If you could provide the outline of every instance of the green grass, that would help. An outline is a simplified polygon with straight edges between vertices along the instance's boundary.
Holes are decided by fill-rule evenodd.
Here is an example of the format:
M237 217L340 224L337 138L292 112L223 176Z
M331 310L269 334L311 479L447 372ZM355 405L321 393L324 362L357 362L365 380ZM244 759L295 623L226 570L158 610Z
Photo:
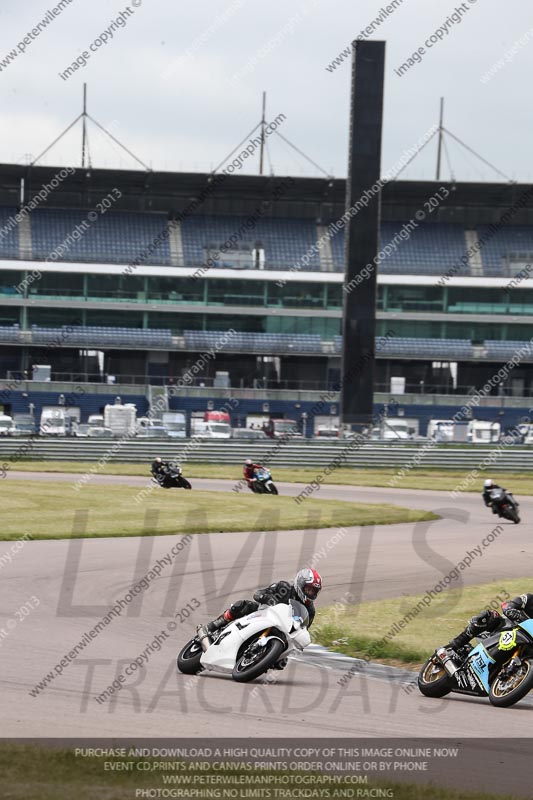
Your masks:
M155 489L137 504L136 499L144 487L85 485L81 491L74 491L74 482L29 481L11 477L2 496L2 521L0 539L11 540L28 533L35 539L74 537L130 536L258 530L257 531L387 524L439 518L430 512L416 511L387 504L375 505L313 499L297 506L292 497L216 492ZM87 511L87 531L73 532L75 514L81 511ZM145 514L148 509L158 517L145 523Z
M140 759L131 757L123 758L98 758L76 757L72 749L58 749L30 744L26 745L5 742L0 745L0 771L2 786L2 797L12 800L105 800L132 800L136 789L163 788L162 774L197 775L283 775L295 777L302 773L264 770L241 771L234 769L201 772L188 770L176 772L142 771L135 768ZM398 783L389 780L375 781L371 777L368 784L361 785L360 789L383 788L391 789L394 800L517 800L510 795L497 795L480 792L471 793L424 784ZM133 762L133 770L104 771L104 761L123 762ZM291 793L293 789L301 793L301 785L291 782L283 784L284 790L291 790L289 797L301 796ZM341 782L335 788L354 789L354 784L345 784ZM118 747L125 746L119 739L111 746ZM142 761L160 761L164 759L142 759ZM192 787L201 790L202 784L198 783Z
M469 473L469 470L421 469L412 469L395 484L394 488L412 489L438 489L446 491L454 490ZM354 468L339 468L323 479L325 484L341 484L361 486L388 487L390 478L397 474L398 469L375 468L368 469ZM233 480L237 481L242 478L242 465L228 465L189 463L184 466L184 473L191 478L207 478ZM10 466L11 471L67 472L72 473L86 473L88 462L53 461L18 461ZM490 476L501 485L508 487L516 494L533 495L533 486L532 475L526 472L516 473L498 473L494 470L489 470ZM320 471L321 467L289 468L271 466L274 477L279 482L307 483L315 478ZM148 476L150 466L145 463L110 463L100 474ZM472 492L481 492L483 481L483 475L466 490ZM480 453L480 462L483 457Z
M526 577L518 579L497 581L486 584L462 587L438 594L428 607L411 617L404 626L391 640L382 641L395 623L400 623L409 610L416 606L425 593L353 605L338 605L317 609L316 619L311 630L315 641L332 649L350 656L409 666L420 665L436 647L446 643L463 629L472 615L489 606L498 608L502 600L519 595L531 585L533 578Z

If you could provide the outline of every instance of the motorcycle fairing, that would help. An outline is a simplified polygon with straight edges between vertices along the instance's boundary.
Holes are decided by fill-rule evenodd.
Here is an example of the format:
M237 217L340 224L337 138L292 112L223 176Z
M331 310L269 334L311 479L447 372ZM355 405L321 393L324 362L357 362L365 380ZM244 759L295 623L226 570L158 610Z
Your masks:
M532 639L533 637L533 619L528 619L519 623L519 627L523 629Z
M502 651L506 651L515 649L517 644L517 636L518 628L514 628L510 630L501 631L498 644L498 649Z
M470 653L467 660L468 666L470 670L480 685L488 694L490 689L489 680L489 667L496 662L489 654L482 643L479 643Z
M201 657L200 662L205 668L214 668L225 671L231 672L236 662L238 652L243 643L264 630L271 627L277 627L288 634L292 627L292 611L290 606L286 604L278 604L254 612L229 624L213 644L211 644ZM265 644L271 638L280 638L275 635L271 636L267 635L263 639Z

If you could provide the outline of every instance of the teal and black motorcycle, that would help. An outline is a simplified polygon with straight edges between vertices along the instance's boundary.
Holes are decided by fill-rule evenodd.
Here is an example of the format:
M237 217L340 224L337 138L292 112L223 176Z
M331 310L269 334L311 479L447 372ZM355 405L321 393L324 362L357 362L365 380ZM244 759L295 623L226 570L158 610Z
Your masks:
M515 625L506 622L506 627L495 633L481 635L475 647L467 646L461 649L460 658L444 647L438 649L423 666L418 677L418 686L422 694L428 697L440 698L452 692L480 697L488 697L493 706L502 707L512 706L526 696L533 688L533 620L529 619Z

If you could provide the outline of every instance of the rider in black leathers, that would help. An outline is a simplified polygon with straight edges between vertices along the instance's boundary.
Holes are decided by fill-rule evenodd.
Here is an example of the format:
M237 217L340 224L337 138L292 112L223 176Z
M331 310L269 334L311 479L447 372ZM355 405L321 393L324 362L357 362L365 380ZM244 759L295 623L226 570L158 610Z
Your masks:
M197 635L200 640L220 630L233 621L256 611L260 604L275 605L279 603L287 603L292 599L298 600L305 605L309 615L309 626L315 617L315 610L314 603L322 587L322 578L316 570L309 568L303 568L297 573L292 583L281 581L273 583L267 587L256 591L253 596L253 600L240 600L235 602L222 614L214 620L197 628ZM288 661L284 659L274 666L282 669Z
M491 492L495 489L501 489L505 492L507 490L495 483L490 479L484 480L484 486L483 490L482 495L484 502L487 507L491 507L493 513L497 513L497 509L495 505L491 499Z
M472 617L465 629L456 637L450 641L447 647L457 651L466 645L473 638L486 631L492 633L504 627L506 619L514 623L518 623L533 617L533 594L527 593L504 602L501 606L504 618L495 610L487 609Z
M151 468L151 472L154 478L158 483L162 484L167 473L170 467L169 462L163 461L160 457L156 457L152 463Z

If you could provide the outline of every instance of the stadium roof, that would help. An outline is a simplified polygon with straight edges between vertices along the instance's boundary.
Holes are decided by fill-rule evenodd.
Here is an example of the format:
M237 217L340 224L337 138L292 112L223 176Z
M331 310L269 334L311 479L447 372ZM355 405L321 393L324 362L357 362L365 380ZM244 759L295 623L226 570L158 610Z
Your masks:
M341 179L230 174L218 177L214 191L207 190L213 178L210 173L186 173L84 168L76 167L74 173L66 176L64 167L32 166L13 164L0 164L0 206L21 206L21 185L26 203L58 175L62 176L59 184L39 206L53 208L91 208L116 186L124 195L114 208L119 210L164 212L170 216L187 208L194 199L204 197L196 212L207 214L250 214L255 202L270 197L277 187L283 186L283 195L273 203L269 213L275 216L313 218L328 223L342 215L345 205L346 181ZM525 184L507 183L460 183L398 180L389 182L383 190L383 218L388 219L409 219L444 185L451 193L428 218L434 221L472 223L489 222L519 201L525 207L513 219L511 224L533 224L533 188Z

